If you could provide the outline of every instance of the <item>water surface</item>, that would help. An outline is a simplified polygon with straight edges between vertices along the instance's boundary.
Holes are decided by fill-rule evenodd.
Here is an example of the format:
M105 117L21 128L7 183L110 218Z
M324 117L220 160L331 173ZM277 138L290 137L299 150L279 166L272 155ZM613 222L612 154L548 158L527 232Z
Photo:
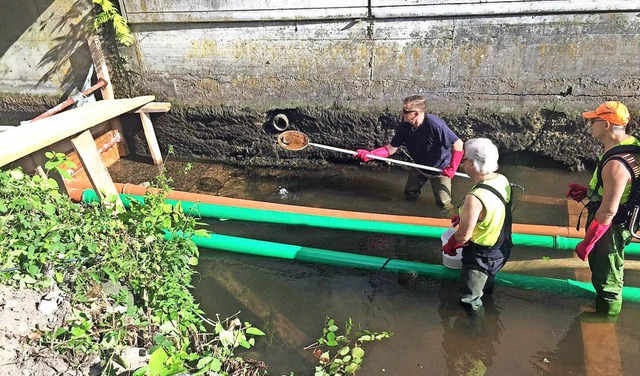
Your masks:
M196 296L207 314L225 317L236 314L264 330L269 335L245 356L265 361L272 375L312 375L315 363L310 351L302 349L321 336L325 317L333 317L341 326L348 317L366 330L393 332L391 339L366 344L362 375L632 375L640 368L640 361L635 354L640 347L640 305L626 303L616 323L594 322L582 313L592 307L592 297L577 297L498 286L492 296L485 299L485 318L471 320L457 303L457 282L380 271L362 270L201 249L200 273L194 282ZM224 182L218 193L232 197L345 210L436 217L450 216L435 205L428 184L417 203L406 203L401 195L407 172L392 166L375 169L368 166L336 166L329 169L314 171L262 169L245 169L228 172L234 178ZM208 230L221 234L338 251L441 264L440 239L211 219ZM564 226L568 224L566 203L561 201L570 182L586 183L590 174L519 166L503 166L502 171L511 181L525 186L527 196L548 198L546 204L522 200L514 213L514 222ZM587 264L575 258L571 251L517 246L504 271L552 278L590 280ZM188 175L181 172L184 163L176 162L167 166L176 176L177 189L198 191L197 179L210 173L211 165L194 163ZM148 171L137 166L127 171L129 161L121 161L111 169L116 181L125 176L134 183L147 179ZM637 260L628 260L625 281L628 286L640 286ZM453 192L454 202L458 202L471 185L469 179L455 178Z

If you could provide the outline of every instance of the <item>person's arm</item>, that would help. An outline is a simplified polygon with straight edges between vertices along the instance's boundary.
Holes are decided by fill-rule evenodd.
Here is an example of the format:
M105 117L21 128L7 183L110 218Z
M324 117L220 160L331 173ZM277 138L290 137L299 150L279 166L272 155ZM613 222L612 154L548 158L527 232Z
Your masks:
M475 196L469 193L465 198L460 213L460 221L458 231L455 232L453 236L457 243L464 244L470 240L474 230L483 212L484 207L481 201Z
M476 197L470 194L468 194L465 199L459 215L459 229L448 239L447 243L442 246L441 251L448 255L453 256L457 254L457 249L464 246L471 238L474 229L480 217L483 213L483 206L480 200Z
M631 177L626 167L619 160L611 160L604 165L602 172L602 178L603 198L600 206L595 215L595 219L602 224L610 224L619 209L619 205L627 183L630 181Z
M579 258L585 261L597 242L607 231L610 227L613 219L618 210L621 198L627 183L631 177L630 173L620 161L612 160L605 164L602 170L602 180L603 198L594 218L589 226L586 230L584 240L577 244L575 251Z
M389 144L370 151L366 149L358 149L357 152L356 157L364 162L367 162L371 160L367 155L373 155L385 158L388 157L396 152L398 148L392 146Z
M464 144L462 140L458 138L452 145L452 153L451 158L450 165L442 170L442 175L450 178L454 177L462 160L464 155L463 146Z
M458 151L462 152L463 151L463 147L464 143L463 142L461 139L459 139L453 143L452 147L452 151Z

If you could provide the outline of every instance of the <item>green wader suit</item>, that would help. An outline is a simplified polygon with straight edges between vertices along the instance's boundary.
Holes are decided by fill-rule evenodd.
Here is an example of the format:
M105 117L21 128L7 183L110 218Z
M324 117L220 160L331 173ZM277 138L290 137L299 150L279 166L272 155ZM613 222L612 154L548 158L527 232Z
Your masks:
M616 315L620 313L622 305L622 295L624 271L624 247L630 243L631 235L627 228L614 219L613 223L607 231L596 243L588 258L589 265L592 275L592 283L596 292L596 312L611 315ZM587 206L588 216L585 229L589 227L602 200L602 188L595 189L598 184L598 168L596 169L589 184L588 195L590 202ZM621 205L627 202L631 186L628 182L621 200ZM621 145L640 145L640 142L634 136L624 141ZM599 162L604 154L598 157Z

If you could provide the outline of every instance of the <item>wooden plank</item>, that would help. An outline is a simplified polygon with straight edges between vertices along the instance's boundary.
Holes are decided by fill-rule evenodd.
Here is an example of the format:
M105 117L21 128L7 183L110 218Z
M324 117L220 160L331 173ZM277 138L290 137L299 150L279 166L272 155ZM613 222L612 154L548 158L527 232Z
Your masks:
M33 122L28 123L0 133L0 167L12 162L20 158L66 138L71 137L96 125L142 106L155 98L151 96L143 96L134 98L98 101Z
M165 113L171 110L171 103L167 102L152 102L147 104L146 104L133 112L138 113Z
M140 113L140 116L146 140L150 150L150 153L155 165L160 166L163 162L162 157L153 126L150 117L149 113Z
M101 156L102 160L106 167L109 167L119 160L120 158L119 150L115 141L123 137L115 130L111 130L94 139L96 146L96 148ZM86 175L82 171L83 169L77 152L73 151L66 155L67 160L74 163L76 165L75 169L64 164L60 167L67 171L73 178L86 179Z
M79 157L84 169L95 192L97 192L102 203L106 205L105 199L115 194L116 200L116 205L123 207L123 204L109 173L100 156L91 133L88 130L83 132L78 136L72 139L71 141Z
M116 131L120 133L120 134L124 134L124 130L119 117L115 117L111 119L110 118L109 122L111 129ZM121 137L117 144L119 153L121 156L125 156L129 154L129 149L125 138Z
M545 196L527 195L523 195L520 201L523 202L536 203L554 205L564 205L567 200L565 198L549 197Z
M113 88L111 84L110 76L108 70L102 49L99 37L96 35L90 37L87 41L96 73L96 77L104 79L107 85L101 89L101 92L103 100L110 100L115 99Z
M104 164L107 168L111 166L121 159L120 157L117 145L114 145L106 151L100 154L102 160ZM88 177L84 169L80 163L80 168L76 170L76 171L72 176L73 180L88 180ZM68 186L69 181L65 179L65 186Z
M104 80L108 84L101 88L101 93L103 100L110 100L115 99L113 86L111 83L110 77L108 69L101 45L100 39L96 34L88 39L88 44L96 72L96 76ZM122 134L124 134L123 128L119 118L113 118L109 120L111 128L118 131ZM129 149L125 139L123 137L118 146L120 155L125 156L129 154Z
M577 224L581 213L584 208L584 204L571 200L567 200L567 207L568 213L569 227L575 228ZM584 226L586 219L586 209L585 214L583 218L582 225Z

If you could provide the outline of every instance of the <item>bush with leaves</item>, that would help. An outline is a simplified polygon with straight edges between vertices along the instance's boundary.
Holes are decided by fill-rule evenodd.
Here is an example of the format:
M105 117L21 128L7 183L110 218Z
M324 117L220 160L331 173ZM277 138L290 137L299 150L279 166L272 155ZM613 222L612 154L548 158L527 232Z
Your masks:
M27 175L19 169L0 171L0 226L6 230L0 232L0 283L37 289L60 288L69 295L73 309L65 324L53 330L42 329L40 344L52 347L78 362L84 361L88 354L100 354L105 375L128 367L119 368L120 355L125 349L133 347L146 349L149 354L148 364L136 371L135 375L169 375L187 372L194 374L260 374L260 369L253 367L234 354L238 347L249 348L254 345L254 336L265 335L260 330L236 318L211 320L205 318L189 289L198 259L198 250L189 235L207 236L205 231L196 229L198 224L194 218L184 213L181 206L166 204L163 198L170 182L161 174L156 184L160 193L145 195L144 204L132 202L128 211L116 206L93 204L83 205L72 203L68 197L59 193L57 184L53 179ZM49 168L58 170L63 162L57 154L51 154Z

